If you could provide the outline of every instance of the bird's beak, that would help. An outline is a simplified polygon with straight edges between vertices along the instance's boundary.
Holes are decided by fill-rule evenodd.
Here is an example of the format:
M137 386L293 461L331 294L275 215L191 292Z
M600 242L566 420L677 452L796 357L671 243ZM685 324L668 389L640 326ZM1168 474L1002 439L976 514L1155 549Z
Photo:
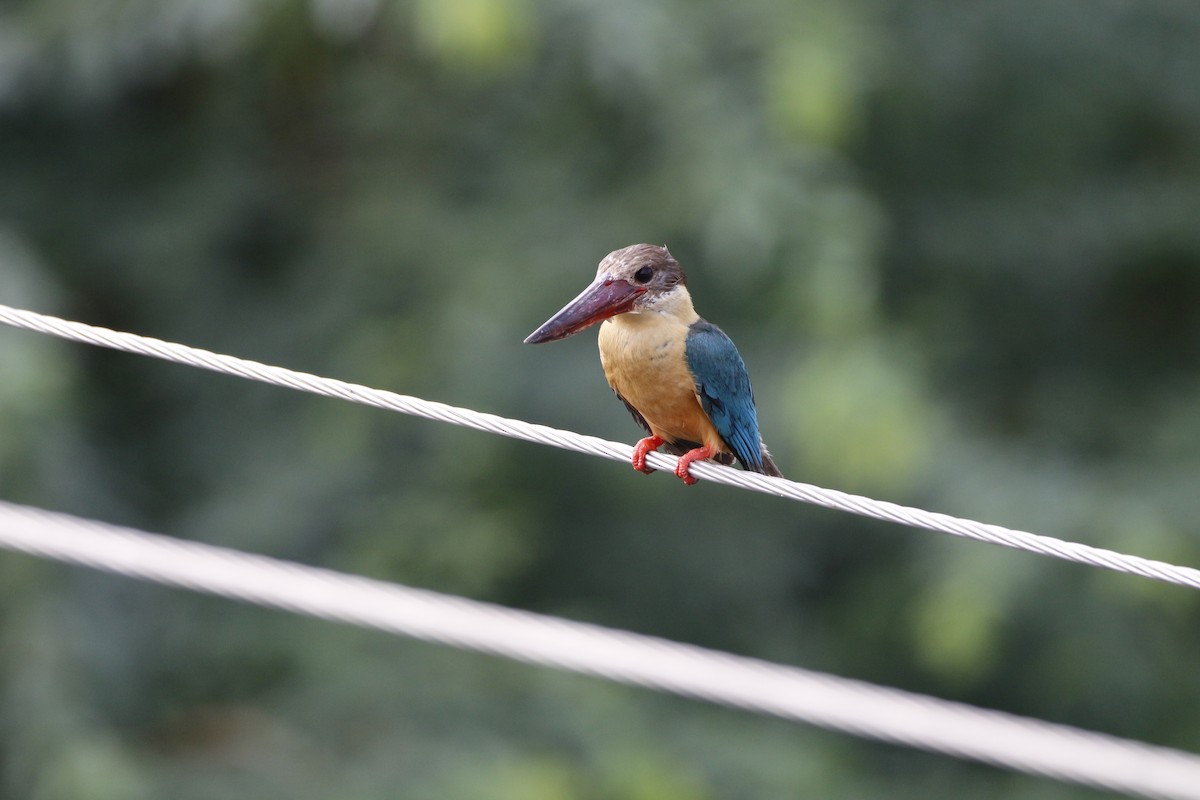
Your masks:
M582 293L526 338L525 343L535 344L563 339L607 318L630 311L637 296L645 292L645 287L635 286L624 280L616 280L607 276L598 276Z

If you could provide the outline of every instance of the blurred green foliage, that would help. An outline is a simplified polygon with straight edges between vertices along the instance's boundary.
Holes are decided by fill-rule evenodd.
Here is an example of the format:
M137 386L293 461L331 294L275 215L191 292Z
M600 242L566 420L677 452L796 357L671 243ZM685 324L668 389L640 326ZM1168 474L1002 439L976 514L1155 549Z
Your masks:
M732 334L752 370L766 438L790 477L1177 562L1200 564L1200 224L1200 6L1164 0L964 3L935 0L670 1L387 0L14 0L0 4L0 301L439 400L632 442L639 432L603 384L590 333L550 347L523 347L521 338L584 286L604 253L635 241L667 242L686 267L699 311ZM792 663L1194 750L1200 748L1200 600L1182 590L703 485L690 489L605 462L22 333L0 330L0 497ZM46 800L317 797L638 800L788 797L1092 797L1095 793L587 680L0 554L0 797Z

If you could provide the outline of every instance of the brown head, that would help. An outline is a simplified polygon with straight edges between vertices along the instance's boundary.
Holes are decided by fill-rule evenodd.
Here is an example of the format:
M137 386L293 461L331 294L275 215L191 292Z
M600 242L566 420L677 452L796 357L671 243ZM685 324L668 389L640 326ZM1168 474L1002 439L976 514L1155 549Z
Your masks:
M636 312L653 307L665 297L679 290L686 292L686 275L665 246L637 244L611 252L600 262L595 279L581 294L525 339L525 343L541 343L565 338L605 319L624 313Z

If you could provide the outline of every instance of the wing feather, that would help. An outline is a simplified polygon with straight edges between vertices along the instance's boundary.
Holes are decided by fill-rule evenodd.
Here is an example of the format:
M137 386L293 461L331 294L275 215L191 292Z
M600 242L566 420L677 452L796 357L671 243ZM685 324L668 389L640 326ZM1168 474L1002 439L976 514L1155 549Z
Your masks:
M745 468L759 472L765 469L756 411L751 384L743 361L731 339L716 326L702 319L690 326L685 349L688 365L693 377L697 396L703 409L726 444Z

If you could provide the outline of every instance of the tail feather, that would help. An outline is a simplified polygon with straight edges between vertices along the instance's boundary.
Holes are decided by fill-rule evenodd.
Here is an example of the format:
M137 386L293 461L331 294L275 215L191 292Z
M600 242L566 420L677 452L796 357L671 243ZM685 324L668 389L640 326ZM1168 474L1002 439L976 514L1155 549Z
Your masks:
M785 477L779 469L769 454L764 451L763 456L763 468L760 473L768 476L781 478Z
M754 471L772 477L784 477L782 473L775 463L764 442L760 440L761 462L761 468L750 468Z

